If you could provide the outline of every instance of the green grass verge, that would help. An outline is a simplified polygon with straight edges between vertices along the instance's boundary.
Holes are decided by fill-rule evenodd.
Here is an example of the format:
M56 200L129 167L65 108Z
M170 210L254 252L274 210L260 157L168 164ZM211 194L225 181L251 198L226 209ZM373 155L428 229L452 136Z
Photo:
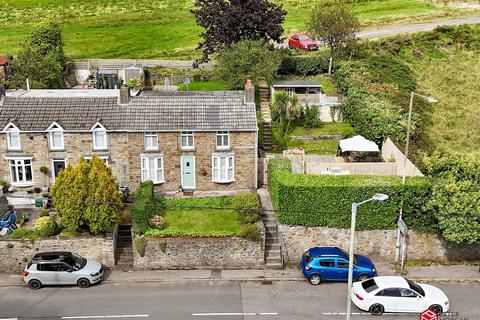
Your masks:
M168 237L168 236L181 237L218 237L243 236L242 226L237 215L233 210L213 209L187 209L185 210L167 210L164 215L166 223L165 229L161 230L150 229L145 233L146 235Z
M166 58L189 59L197 58L201 55L195 49L200 39L201 28L196 25L194 18L190 11L193 7L193 0L93 0L86 1L74 0L37 0L2 0L0 7L0 53L15 54L18 50L20 40L25 39L36 22L48 19L52 19L61 23L67 52L72 58ZM364 26L401 23L407 23L438 19L446 17L470 16L479 12L462 9L454 9L430 2L419 0L390 0L386 1L364 1L351 4L353 11L359 18ZM316 1L280 0L273 0L282 4L288 12L284 25L287 34L300 30L305 30L306 20Z
M192 81L188 86L188 91L224 91L229 89L228 84L222 81L219 81L211 80L209 81ZM183 83L179 85L178 90L181 91L187 91L187 86Z

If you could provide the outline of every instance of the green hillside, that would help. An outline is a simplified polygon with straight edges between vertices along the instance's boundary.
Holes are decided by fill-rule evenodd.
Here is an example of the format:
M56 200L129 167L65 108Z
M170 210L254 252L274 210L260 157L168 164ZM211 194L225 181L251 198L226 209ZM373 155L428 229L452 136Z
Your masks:
M196 58L199 54L195 50L201 31L196 25L190 10L194 0L14 0L0 0L0 53L16 53L20 41L25 38L34 23L46 19L54 19L62 24L67 53L74 58L168 58L185 59ZM409 23L421 21L478 14L478 12L453 9L422 0L397 0L371 1L356 1L351 6L365 27L377 25ZM304 29L306 20L315 2L300 0L276 0L284 6L288 13L285 23L286 33Z

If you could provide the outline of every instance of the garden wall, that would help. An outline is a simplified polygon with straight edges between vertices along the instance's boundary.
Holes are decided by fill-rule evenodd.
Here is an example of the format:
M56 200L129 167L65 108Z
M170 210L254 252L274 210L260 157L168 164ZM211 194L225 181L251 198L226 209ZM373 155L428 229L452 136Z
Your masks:
M33 241L27 240L0 240L0 272L19 272L23 271L27 262L38 252L55 251L69 251L74 252L86 258L94 259L102 263L109 268L114 268L114 238L112 234L107 236L91 236L71 238L56 238L38 239Z
M299 226L279 225L279 231L283 238L288 256L289 264L297 264L300 257L308 248L318 246L337 246L342 248L348 250L350 234L350 229L341 229L321 227L309 227ZM438 234L425 233L409 230L408 249L408 259L443 260L478 260L480 256L480 246L468 245L448 245ZM356 232L356 239L355 252L364 254L376 261L394 261L397 230L366 230Z
M241 238L146 238L145 254L142 258L134 248L134 268L138 270L163 269L188 269L211 268L262 268L264 265L264 248L260 242L255 242Z

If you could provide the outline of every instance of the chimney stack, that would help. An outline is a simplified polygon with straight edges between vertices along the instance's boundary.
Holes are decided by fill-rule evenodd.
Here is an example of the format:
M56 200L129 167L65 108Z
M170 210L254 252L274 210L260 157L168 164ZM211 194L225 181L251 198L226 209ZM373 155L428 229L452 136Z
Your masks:
M119 90L119 101L118 99L119 104L128 104L130 101L130 88L128 87L129 86L125 84L121 86Z
M253 84L251 79L248 76L246 81L245 88L245 102L248 103L254 103L255 101L255 88Z

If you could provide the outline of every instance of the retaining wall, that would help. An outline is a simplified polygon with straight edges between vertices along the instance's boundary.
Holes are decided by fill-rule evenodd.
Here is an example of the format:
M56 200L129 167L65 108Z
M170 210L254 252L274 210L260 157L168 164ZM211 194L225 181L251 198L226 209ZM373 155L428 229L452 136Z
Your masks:
M279 231L283 239L287 252L289 263L297 264L300 257L308 248L318 246L338 246L348 251L350 233L350 229L340 229L320 227L311 227L279 225ZM424 233L409 230L408 247L407 259L413 259L436 260L478 260L480 257L480 246L476 245L455 245L449 244L436 234ZM355 237L355 252L364 254L376 261L390 262L394 261L397 230L367 230L365 231L357 231Z
M134 247L134 269L139 270L164 269L190 269L213 268L262 268L264 265L264 248L261 242L256 242L241 238L146 238L145 254L142 258Z

